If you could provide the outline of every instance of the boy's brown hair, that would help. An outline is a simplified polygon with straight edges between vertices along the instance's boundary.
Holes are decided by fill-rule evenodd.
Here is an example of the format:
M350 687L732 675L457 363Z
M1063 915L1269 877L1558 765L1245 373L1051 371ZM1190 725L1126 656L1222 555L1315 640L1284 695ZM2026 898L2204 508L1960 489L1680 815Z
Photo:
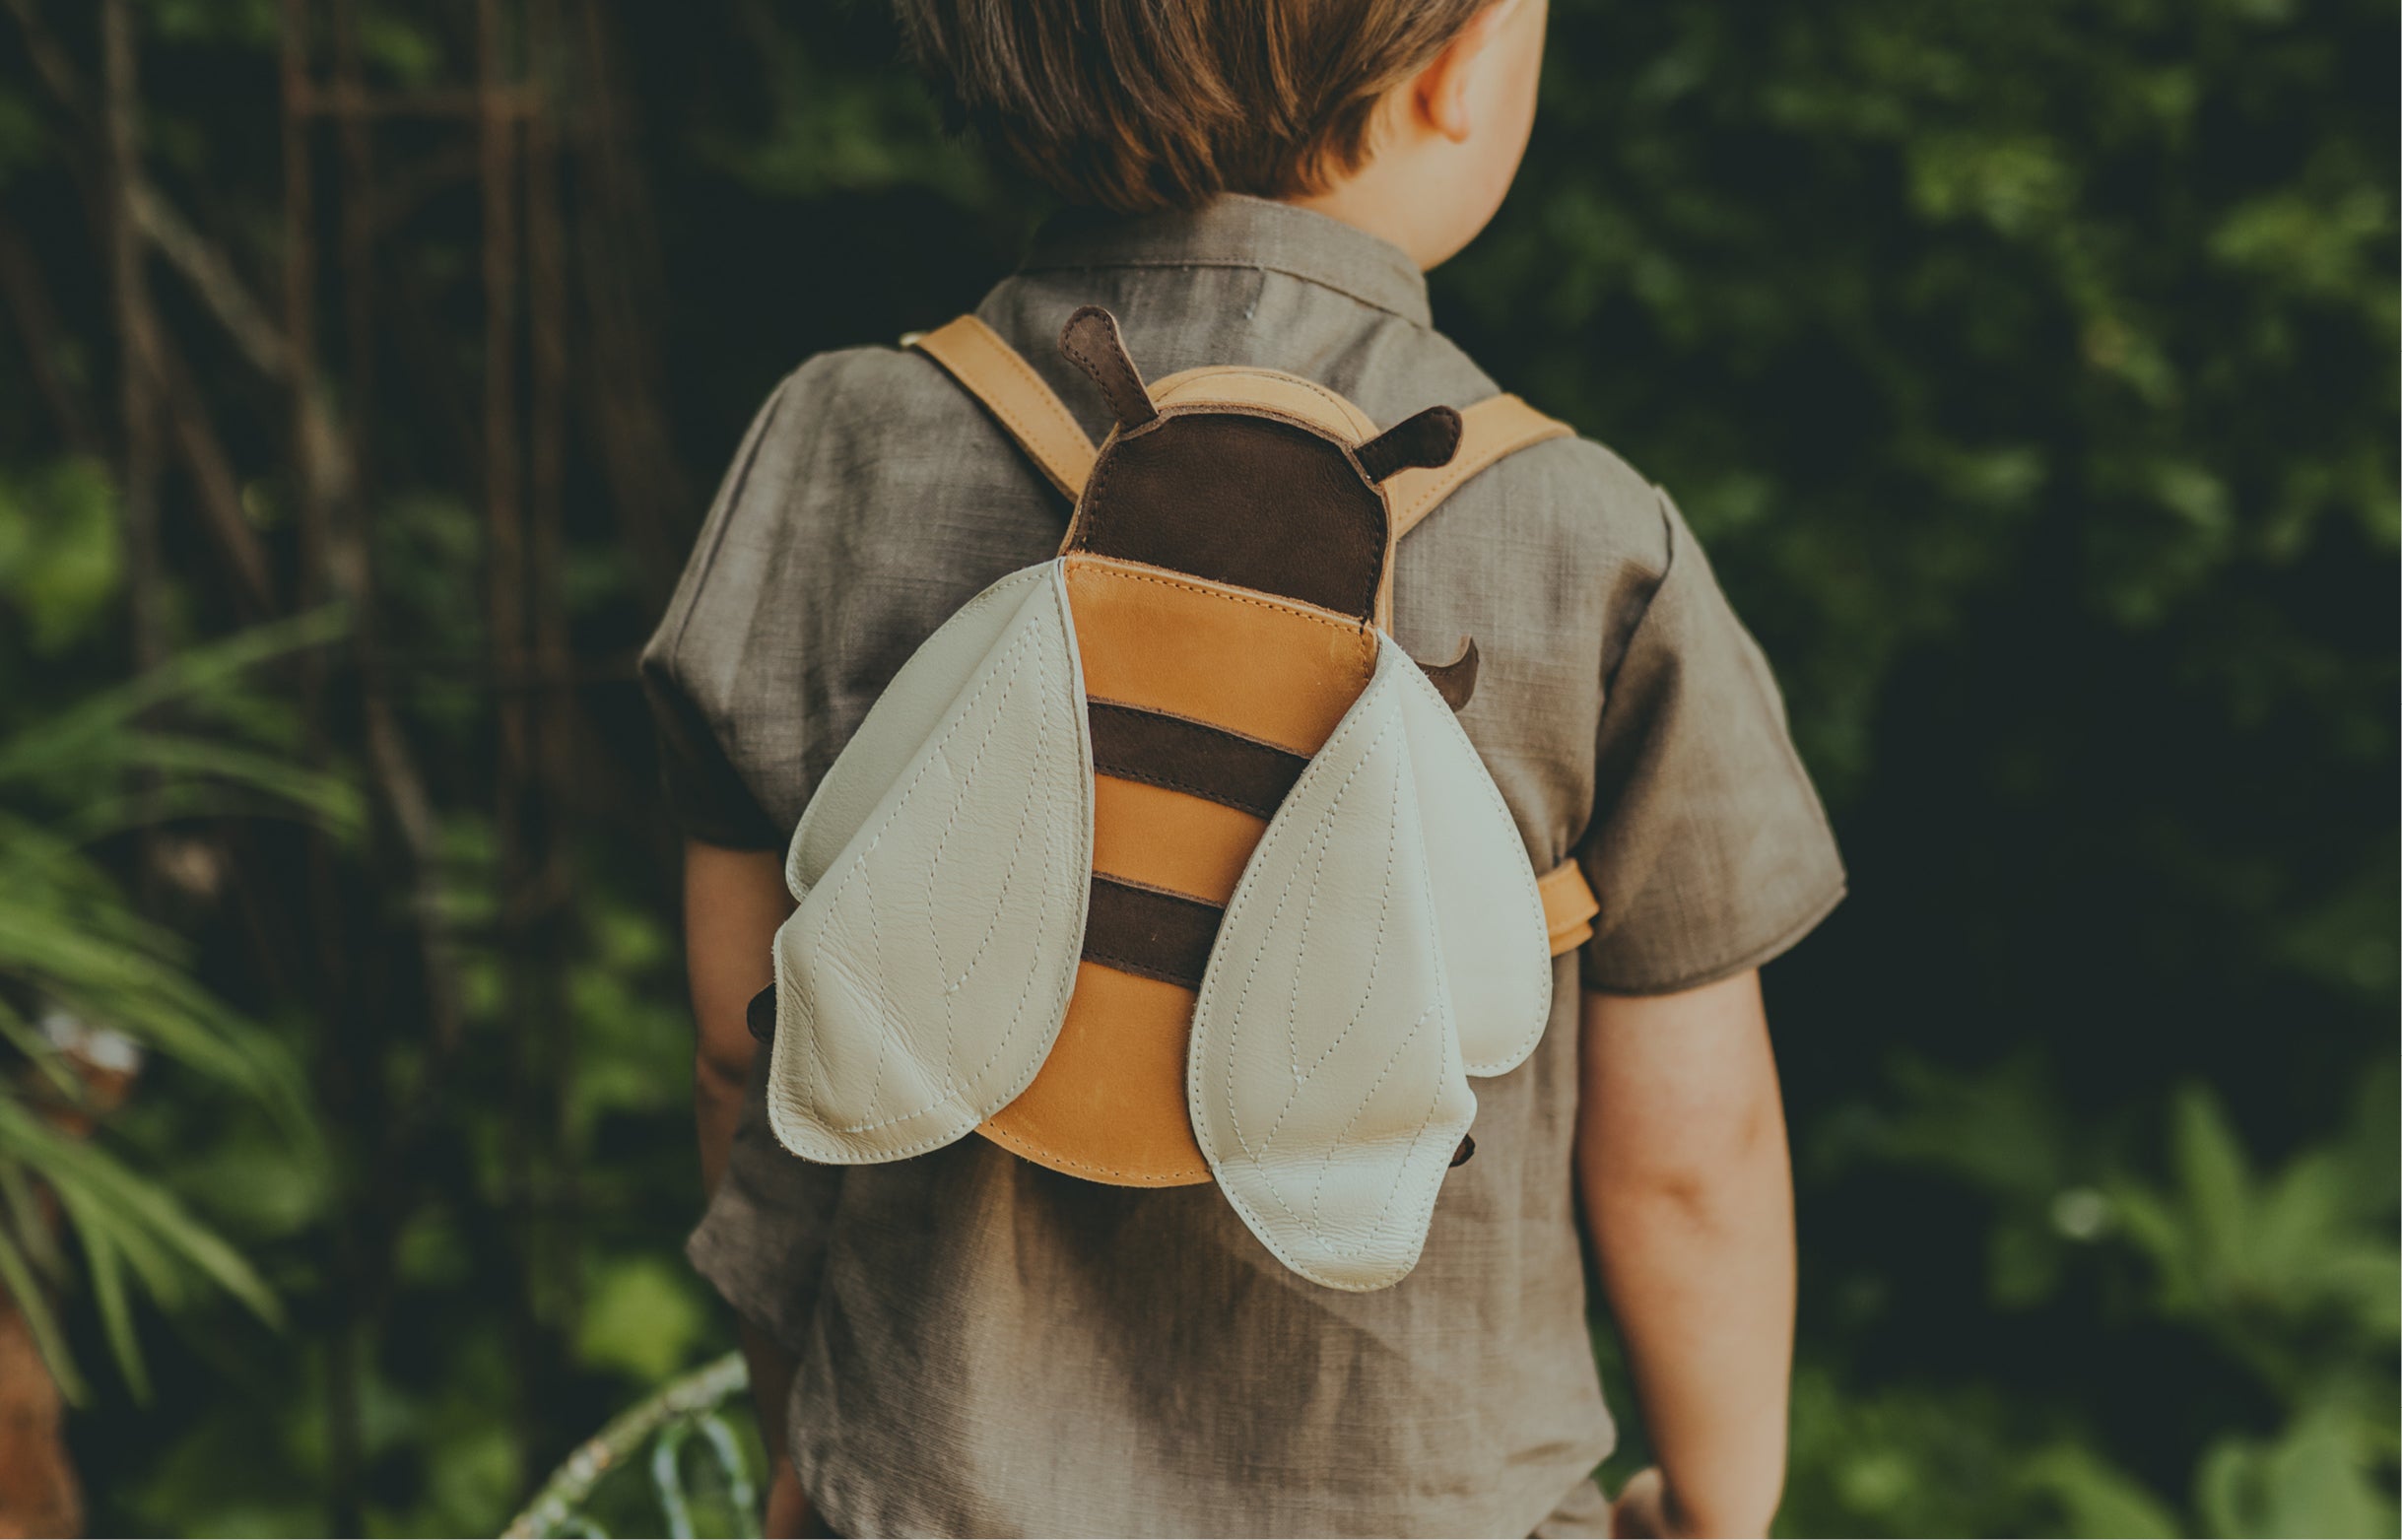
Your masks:
M1130 213L1205 204L1222 192L1291 197L1312 191L1365 159L1375 100L1434 57L1489 0L895 0L915 56L954 119L1071 202Z

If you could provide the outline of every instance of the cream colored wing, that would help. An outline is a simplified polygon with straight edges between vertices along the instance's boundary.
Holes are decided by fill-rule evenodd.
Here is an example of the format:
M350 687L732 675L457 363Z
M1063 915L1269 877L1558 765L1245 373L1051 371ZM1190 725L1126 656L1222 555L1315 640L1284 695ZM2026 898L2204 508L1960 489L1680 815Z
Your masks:
M1005 577L959 612L901 668L819 787L794 834L786 875L799 905L774 938L777 1016L767 1089L769 1123L793 1153L823 1163L863 1164L903 1158L954 1141L1020 1094L1047 1056L1064 1015L1081 947L1091 868L1092 771L1080 664L1057 562Z
M1506 1070L1530 1050L1548 1013L1551 971L1546 930L1530 865L1499 793L1447 707L1399 646L1384 638L1372 680L1272 820L1228 907L1196 1004L1187 1073L1188 1105L1198 1141L1226 1196L1264 1244L1297 1273L1332 1288L1361 1291L1396 1284L1415 1266L1449 1161L1476 1113L1467 1074Z
M1502 795L1455 716L1420 669L1387 638L1382 650L1396 655L1396 686L1409 734L1439 940L1467 1074L1487 1079L1512 1070L1532 1052L1550 1020L1553 971L1548 923L1532 862Z

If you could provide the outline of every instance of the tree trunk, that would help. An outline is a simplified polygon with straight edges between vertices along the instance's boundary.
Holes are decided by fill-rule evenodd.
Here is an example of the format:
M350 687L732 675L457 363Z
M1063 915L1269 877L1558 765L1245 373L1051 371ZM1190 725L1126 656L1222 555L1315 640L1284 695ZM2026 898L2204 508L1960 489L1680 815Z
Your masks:
M0 1540L81 1535L84 1516L81 1493L63 1440L61 1395L27 1325L5 1294L0 1294Z

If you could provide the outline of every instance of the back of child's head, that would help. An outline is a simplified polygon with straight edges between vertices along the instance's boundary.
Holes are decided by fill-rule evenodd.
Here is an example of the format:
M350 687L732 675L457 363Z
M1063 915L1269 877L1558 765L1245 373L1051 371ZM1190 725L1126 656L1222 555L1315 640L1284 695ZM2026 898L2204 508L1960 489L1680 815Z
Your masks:
M953 120L1070 203L1131 213L1201 206L1224 192L1286 198L1306 195L1358 167L1368 155L1376 101L1437 54L1489 0L895 0L914 52Z

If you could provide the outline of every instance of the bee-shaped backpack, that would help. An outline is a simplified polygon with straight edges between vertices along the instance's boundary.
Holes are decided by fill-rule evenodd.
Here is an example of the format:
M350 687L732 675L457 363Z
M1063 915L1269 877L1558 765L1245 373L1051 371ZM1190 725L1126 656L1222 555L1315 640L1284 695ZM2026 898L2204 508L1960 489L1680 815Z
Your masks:
M1463 412L1434 406L1381 433L1351 403L1311 381L1259 368L1202 368L1145 385L1106 310L1086 306L1068 321L1060 346L1105 397L1116 426L1097 451L1026 363L970 316L914 341L985 404L1076 507L1058 558L1001 578L959 611L903 665L814 793L791 839L785 875L798 906L774 938L774 987L753 1004L754 1029L772 1042L766 1102L774 1135L798 1157L842 1165L901 1160L977 1132L1030 1161L1093 1181L1144 1187L1215 1181L1259 1241L1303 1278L1346 1291L1389 1287L1415 1266L1446 1170L1471 1152L1472 1077L1505 1074L1532 1051L1550 1016L1553 958L1586 937L1594 902L1572 862L1539 881L1501 796L1454 715L1474 690L1478 652L1422 667L1389 635L1395 543L1455 487L1499 457L1567 430L1504 395Z

